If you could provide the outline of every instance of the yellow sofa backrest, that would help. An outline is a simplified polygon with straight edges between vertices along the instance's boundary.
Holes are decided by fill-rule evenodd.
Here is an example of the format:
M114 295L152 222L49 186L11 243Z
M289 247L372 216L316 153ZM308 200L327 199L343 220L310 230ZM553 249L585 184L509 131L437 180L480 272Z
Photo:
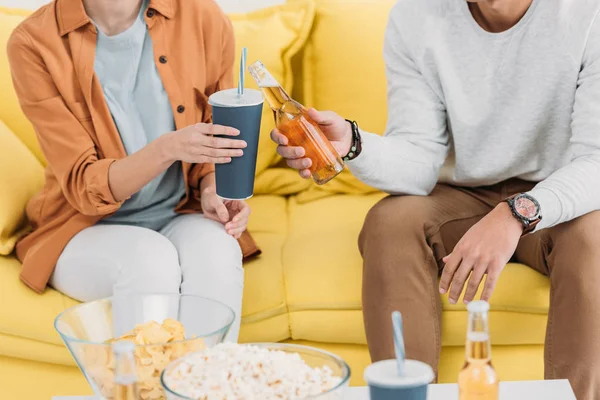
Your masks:
M28 15L28 12L0 7L0 118L10 130L16 134L19 138L43 164L44 158L33 128L22 112L19 105L12 83L6 51L7 41L15 27Z

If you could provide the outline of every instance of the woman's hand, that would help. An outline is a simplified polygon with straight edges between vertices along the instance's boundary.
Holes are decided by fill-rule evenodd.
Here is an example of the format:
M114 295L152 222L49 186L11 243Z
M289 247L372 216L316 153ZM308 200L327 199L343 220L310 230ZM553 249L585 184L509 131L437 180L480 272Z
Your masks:
M308 112L309 116L317 123L324 134L336 150L342 157L349 153L352 142L352 126L343 118L337 114L331 111L326 111L320 112L311 107ZM301 177L307 179L311 177L311 173L309 169L312 165L311 159L305 157L305 150L301 147L295 147L289 146L288 138L276 129L271 132L271 138L278 146L277 151L279 155L286 159L288 166L299 171Z
M243 155L243 150L247 145L244 140L215 137L214 135L235 137L240 134L239 130L229 127L211 124L198 123L165 135L164 148L167 153L167 156L171 162L180 161L191 163L205 163L220 164L229 163L233 157L239 157Z
M250 213L250 208L245 201L237 200L222 200L216 193L216 186L210 185L201 192L201 199L202 209L205 217L223 224L228 234L238 239L246 229Z

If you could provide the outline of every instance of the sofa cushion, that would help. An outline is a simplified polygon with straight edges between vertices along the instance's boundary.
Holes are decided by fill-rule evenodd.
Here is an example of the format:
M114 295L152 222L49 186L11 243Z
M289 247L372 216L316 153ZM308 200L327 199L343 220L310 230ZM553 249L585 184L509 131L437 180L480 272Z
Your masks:
M361 309L362 262L357 245L357 239L366 213L381 198L381 194L363 196L338 195L301 205L292 199L289 206L289 238L283 253L284 274L290 318L292 338L298 340L309 340L323 342L366 344ZM549 279L525 266L511 263L504 269L491 302L491 313L490 317L491 333L494 345L517 344L543 344L549 301ZM443 296L443 346L464 345L467 315L464 305L449 305L446 296Z
M387 120L386 80L383 57L383 39L389 12L397 0L318 0L313 30L305 49L301 75L303 79L303 103L321 110L332 110L347 118L356 120L362 129L379 134L383 134ZM374 191L360 182L346 170L336 179L321 187L313 185L308 193L304 193L298 200L302 202L314 200L332 193L341 193L356 194ZM369 29L360 29L364 26Z
M245 280L243 310L243 327L240 338L244 342L269 341L277 341L289 338L289 327L283 275L282 256L288 224L287 209L287 202L285 198L277 196L257 196L249 200L252 211L249 227L263 252L261 256L245 264Z
M18 237L27 230L27 223L25 213L25 208L28 201L43 186L44 178L43 168L37 159L23 143L0 120L0 255L8 255L12 252Z
M0 111L0 120L4 122L33 153L40 161L44 162L44 158L33 128L22 112L13 86L10 71L6 50L8 38L14 29L31 11L4 8L0 6Z
M293 89L293 74L291 68L291 60L304 46L310 32L314 16L314 4L312 0L299 0L292 2L244 14L233 14L229 16L232 21L236 38L237 56L235 65L238 66L242 47L248 47L248 64L256 60L261 60L277 80L291 93ZM272 111L266 103L263 111L257 172L261 172L270 166L275 164L277 160L276 146L270 141L269 133L275 126ZM245 81L247 87L258 89L256 84L249 75ZM257 187L257 193L269 193L269 188Z

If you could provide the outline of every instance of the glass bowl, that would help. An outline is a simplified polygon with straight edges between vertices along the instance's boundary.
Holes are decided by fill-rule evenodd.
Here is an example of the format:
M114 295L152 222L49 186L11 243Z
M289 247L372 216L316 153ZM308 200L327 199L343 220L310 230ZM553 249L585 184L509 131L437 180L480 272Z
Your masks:
M234 311L226 305L210 299L188 295L150 295L140 295L118 296L77 305L62 312L55 320L55 327L97 396L101 399L114 399L114 358L112 350L112 342L133 330L138 325L155 321L154 328L168 319L179 321L185 332L185 339L165 341L165 334L151 329L128 339L135 342L135 355L140 394L143 399L161 400L166 398L160 383L160 374L169 363L189 353L222 343L235 318ZM177 328L176 323L171 322L169 327Z
M351 371L347 363L342 359L334 354L318 349L306 346L280 343L258 343L250 345L268 349L299 354L308 366L315 368L328 366L332 371L333 375L341 379L339 384L325 392L312 396L307 397L301 400L341 400L347 398ZM165 380L165 376L188 357L184 357L168 365L161 375L161 381L167 400L196 400L176 392L168 387Z

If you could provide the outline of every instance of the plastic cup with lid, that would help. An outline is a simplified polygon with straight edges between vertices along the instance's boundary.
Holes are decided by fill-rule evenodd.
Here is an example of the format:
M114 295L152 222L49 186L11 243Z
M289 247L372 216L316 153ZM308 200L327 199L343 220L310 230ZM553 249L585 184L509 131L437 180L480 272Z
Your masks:
M369 386L371 400L427 400L428 385L434 380L434 373L432 368L428 365L422 362L413 360L406 360L403 375L399 376L396 359L391 359L374 363L367 367L364 373L364 378Z

